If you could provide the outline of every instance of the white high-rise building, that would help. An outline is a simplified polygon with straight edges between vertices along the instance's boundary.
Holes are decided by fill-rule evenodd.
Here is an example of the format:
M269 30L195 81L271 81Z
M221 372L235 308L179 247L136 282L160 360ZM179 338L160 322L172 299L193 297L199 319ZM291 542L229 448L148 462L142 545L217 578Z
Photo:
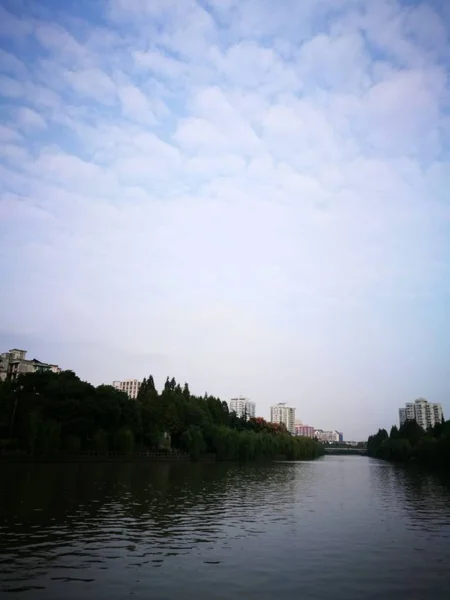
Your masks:
M413 403L406 403L405 408L399 408L399 415L400 427L408 420L415 420L424 429L428 429L426 428L431 427L443 421L443 416L442 405L438 403L429 403L426 399L420 398Z
M319 429L314 431L314 436L321 442L328 443L337 442L341 441L342 434L336 430L330 431L326 431Z
M286 403L282 402L277 404L270 407L270 422L275 423L283 423L288 431L293 434L295 433L295 408L289 407Z
M122 381L114 381L112 386L119 390L126 392L131 399L136 399L142 382L135 379L127 379Z
M255 416L256 407L255 403L251 401L247 398L241 396L237 398L232 398L229 403L230 412L235 412L238 417L243 417L245 414L247 418L254 418Z

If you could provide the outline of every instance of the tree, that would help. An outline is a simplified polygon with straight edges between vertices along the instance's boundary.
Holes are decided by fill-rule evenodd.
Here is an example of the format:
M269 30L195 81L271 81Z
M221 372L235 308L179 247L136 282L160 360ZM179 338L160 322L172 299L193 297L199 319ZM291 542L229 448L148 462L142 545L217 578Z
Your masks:
M190 455L193 460L197 460L204 451L205 453L206 446L202 431L198 426L191 425L181 434L181 447Z
M399 433L396 425L394 425L391 427L390 436L389 434L390 439L394 439L398 438Z
M135 450L159 449L163 447L186 450L194 460L205 452L216 454L218 460L235 460L248 461L258 459L270 460L274 458L297 459L312 458L323 453L323 447L313 440L294 438L280 425L268 423L262 419L240 418L229 412L227 403L211 395L195 396L186 382L182 387L174 378L167 377L163 390L159 394L151 375L144 379L136 400L131 399L124 393L108 385L93 386L81 380L71 370L58 374L49 372L22 374L16 381L0 382L0 444L3 449L18 449L31 455L54 455L61 451L74 453L82 450L106 453L109 449L128 454Z
M116 434L114 438L114 445L115 449L121 453L130 454L134 449L134 437L131 429L121 428Z

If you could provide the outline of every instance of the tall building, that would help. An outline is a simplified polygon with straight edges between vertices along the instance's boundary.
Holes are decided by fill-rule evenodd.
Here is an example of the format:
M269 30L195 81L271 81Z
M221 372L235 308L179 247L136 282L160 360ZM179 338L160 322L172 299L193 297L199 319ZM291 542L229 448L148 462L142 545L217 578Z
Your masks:
M113 381L113 387L128 394L129 398L136 399L142 382L135 379L128 379L121 381Z
M270 422L275 423L283 423L291 434L295 434L295 408L289 407L286 403L282 402L277 404L270 407Z
M254 418L256 414L256 407L255 403L251 401L247 398L241 396L237 398L232 398L229 403L230 412L235 412L238 417L242 417L245 415L249 418Z
M427 429L428 427L432 427L436 424L441 423L443 419L442 405L439 403L429 403L426 399L420 398L413 403L406 403L405 407L399 409L399 415L400 427L408 420L415 420L423 429Z
M49 371L56 373L62 372L58 365L42 362L35 358L30 360L26 358L27 351L19 349L10 349L9 351L0 354L0 381L3 381L7 379L15 379L21 374Z

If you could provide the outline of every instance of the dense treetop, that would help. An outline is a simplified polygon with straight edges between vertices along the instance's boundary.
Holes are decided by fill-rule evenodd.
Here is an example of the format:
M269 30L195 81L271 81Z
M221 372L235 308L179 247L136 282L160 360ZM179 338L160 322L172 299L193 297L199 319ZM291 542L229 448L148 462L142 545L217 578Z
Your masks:
M438 466L450 469L450 421L444 421L425 431L415 420L408 420L399 428L394 425L391 429L390 434L384 429L380 429L376 434L369 437L367 447L369 456L395 461L404 462L413 460L431 466Z
M157 390L152 376L144 379L136 400L130 399L125 393L107 385L94 386L81 380L71 370L57 374L49 372L23 375L14 381L0 383L0 442L4 451L18 450L31 455L44 455L65 452L91 451L96 453L158 450L163 448L188 452L194 459L205 453L214 453L218 460L289 459L313 458L323 453L322 445L314 440L291 436L282 425L269 423L260 418L252 419L240 418L229 412L227 403L211 395L197 396L191 393L188 384L181 385L168 377L161 392Z

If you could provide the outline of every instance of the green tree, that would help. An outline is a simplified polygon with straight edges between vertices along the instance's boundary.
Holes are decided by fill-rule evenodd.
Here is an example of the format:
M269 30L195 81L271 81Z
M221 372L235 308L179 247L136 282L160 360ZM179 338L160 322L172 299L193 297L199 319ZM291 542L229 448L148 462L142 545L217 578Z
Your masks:
M126 453L136 450L169 447L186 450L195 460L204 452L215 453L218 460L270 460L275 458L300 459L312 458L323 453L323 447L314 440L302 440L291 436L283 427L257 419L240 418L229 412L227 403L211 395L195 396L186 382L182 387L172 378L167 377L163 390L158 393L152 375L144 379L136 400L131 399L124 393L106 385L95 387L81 380L71 370L58 374L47 372L26 374L13 381L0 382L0 444L2 448L17 448L32 455L53 455L60 451L73 452L86 449L105 454L110 449ZM446 451L447 431L443 425L433 433L439 453Z
M134 437L131 429L121 428L116 434L114 438L114 445L116 450L121 453L128 454L132 453L134 449Z
M194 425L190 425L181 435L181 447L190 455L192 459L197 460L206 449L206 446L202 431L199 427Z

